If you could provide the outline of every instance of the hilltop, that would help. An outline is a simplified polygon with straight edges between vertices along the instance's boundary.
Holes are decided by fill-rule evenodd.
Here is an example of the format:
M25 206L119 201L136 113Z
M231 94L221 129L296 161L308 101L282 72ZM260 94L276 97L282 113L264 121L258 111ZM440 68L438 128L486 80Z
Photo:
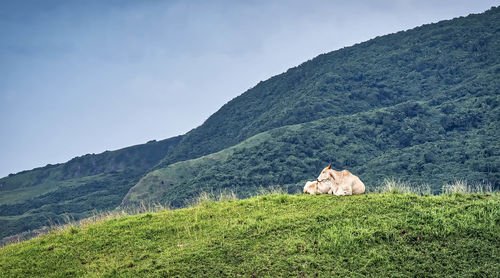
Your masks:
M184 207L202 191L213 192L234 191L241 197L253 196L260 188L279 187L291 193L297 192L306 180L315 178L320 169L331 163L338 169L348 169L360 177L372 189L377 187L387 178L399 179L414 184L429 184L434 193L438 193L443 185L458 179L477 184L490 184L497 190L500 186L500 55L500 8L496 7L483 13L447 20L384 36L321 55L258 84L226 104L202 125L181 136L101 154L78 157L66 163L26 171L0 179L0 237L38 228L68 218L80 219L98 211L109 211L119 206L128 207L155 202L176 207Z
M61 231L0 249L0 272L7 277L21 276L28 277L101 276L154 277L165 276L196 277L319 276L323 277L370 276L438 276L495 277L500 271L499 253L500 249L500 194L456 194L420 197L412 194L383 193L343 197L328 195L293 195L273 194L248 199L216 202L209 201L193 207L123 217L80 226L71 226Z

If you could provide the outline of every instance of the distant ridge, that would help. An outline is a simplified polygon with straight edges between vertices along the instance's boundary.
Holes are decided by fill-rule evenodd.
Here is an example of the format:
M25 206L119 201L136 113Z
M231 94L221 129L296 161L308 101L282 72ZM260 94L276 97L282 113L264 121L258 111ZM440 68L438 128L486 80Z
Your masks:
M97 212L111 210L118 206L126 193L137 181L167 153L168 149L177 145L182 137L178 136L170 139L159 141L151 141L145 144L130 147L114 151L107 151L100 154L90 154L75 158L65 163L50 165L19 173L0 179L0 237L4 237L18 233L39 228L43 226L64 222L68 219L78 219L91 216Z

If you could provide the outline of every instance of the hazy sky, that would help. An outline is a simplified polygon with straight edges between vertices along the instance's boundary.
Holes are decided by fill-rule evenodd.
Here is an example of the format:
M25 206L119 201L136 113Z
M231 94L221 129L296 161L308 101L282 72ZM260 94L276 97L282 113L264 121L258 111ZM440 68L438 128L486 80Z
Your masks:
M159 140L184 133L198 126L225 103L256 84L318 55L382 35L445 19L482 12L493 6L499 5L499 1L466 0L440 1L436 0L364 1L109 1L49 1L1 0L0 8L0 177L23 170L66 161L76 156L113 150L155 139Z

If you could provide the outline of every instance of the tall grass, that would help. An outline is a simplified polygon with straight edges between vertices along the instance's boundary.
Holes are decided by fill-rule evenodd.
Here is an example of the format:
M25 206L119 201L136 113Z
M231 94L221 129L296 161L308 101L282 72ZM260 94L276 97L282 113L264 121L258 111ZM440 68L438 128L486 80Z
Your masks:
M239 199L235 192L231 191L221 191L218 193L210 192L208 192L202 191L199 196L188 202L189 206L195 206L203 204L208 202L223 201L230 201L237 200Z
M161 211L170 210L170 206L157 203L153 203L147 204L142 202L141 205L137 207L133 208L129 208L120 210L117 209L112 211L96 212L90 217L75 221L73 218L67 217L66 219L66 223L62 225L57 225L51 228L51 230L65 230L69 227L80 227L105 221L118 218L129 215L134 215L139 214L159 212Z
M287 194L287 191L285 190L281 187L277 185L273 185L275 186L271 186L264 188L265 187L260 187L256 194L252 195L252 197L257 196L265 195L280 194ZM300 192L302 191L297 191Z
M482 184L480 183L470 184L466 181L462 180L458 180L452 183L446 184L442 187L442 194L463 193L465 194L470 193L477 193L490 194L494 192L493 186L489 183Z
M405 181L393 179L385 179L382 185L372 190L373 193L383 193L387 192L396 193L407 193L421 195L421 196L428 195L432 195L432 191L430 186L426 184L417 185L411 184ZM462 180L458 180L444 185L443 185L440 194L451 194L455 193L472 194L476 193L483 194L490 194L496 191L490 183L475 183L471 184L466 181Z
M374 193L383 193L387 192L396 193L408 193L415 194L423 196L424 195L431 195L431 188L428 184L414 185L404 181L393 179L385 179L382 186L375 188Z
M240 199L237 194L233 191L224 190L217 193L211 192L207 192L203 191L195 198L187 202L188 206L196 206L207 202L224 201L231 201ZM284 189L278 185L274 185L267 187L260 187L257 192L245 197L255 197L264 195L281 194L287 194L288 192Z

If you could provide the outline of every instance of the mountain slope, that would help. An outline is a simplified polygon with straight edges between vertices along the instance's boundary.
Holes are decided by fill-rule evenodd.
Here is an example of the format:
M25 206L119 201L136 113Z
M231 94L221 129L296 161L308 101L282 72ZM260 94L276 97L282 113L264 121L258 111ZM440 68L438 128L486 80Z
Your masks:
M95 155L87 155L75 158L66 163L38 168L30 171L26 171L0 179L0 238L25 231L39 228L43 226L64 221L66 217L77 219L88 217L97 211L111 210L118 206L129 189L152 167L165 155L168 149L179 143L181 136L157 142L153 141L146 144L134 146L115 151L109 151Z
M332 116L348 115L377 108L392 106L406 101L427 100L432 99L437 102L454 99L469 94L476 94L485 91L498 90L498 81L491 85L490 80L498 79L500 60L498 53L500 52L500 8L493 8L482 14L469 16L422 26L406 31L375 38L371 40L322 55L258 84L240 96L227 103L201 126L186 134L182 141L163 161L159 166L164 166L178 161L194 158L221 150L259 133L281 126L306 122Z
M431 277L435 276L496 277L500 270L500 261L497 255L500 250L500 195L464 195L460 194L419 197L415 195L385 193L346 197L299 195L270 195L238 201L211 202L185 209L124 217L81 227L76 227L0 249L0 271L7 277L119 276L124 277L264 277L298 277L405 276Z

